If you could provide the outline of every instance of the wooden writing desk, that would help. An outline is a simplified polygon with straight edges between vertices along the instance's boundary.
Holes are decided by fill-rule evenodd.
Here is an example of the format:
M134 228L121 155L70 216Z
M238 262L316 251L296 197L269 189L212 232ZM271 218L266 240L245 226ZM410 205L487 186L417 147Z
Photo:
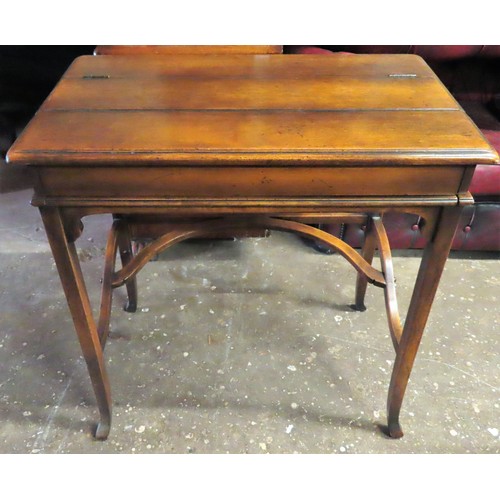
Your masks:
M403 436L398 418L406 386L462 207L474 202L467 191L476 163L498 163L497 154L420 57L410 55L333 57L281 55L84 56L76 60L7 155L11 163L32 165L37 177L33 204L39 207L92 381L101 417L95 437L105 440L111 427L111 393L102 354L109 328L112 289L126 284L129 299L126 309L133 312L137 304L136 274L155 254L177 242L216 231L264 228L293 232L322 241L342 254L358 271L354 309L364 310L364 296L368 282L383 289L396 357L388 395L388 433L393 437ZM422 231L428 239L404 327L399 320L390 249L381 217L390 209L420 214ZM106 251L99 322L94 321L74 244L83 229L81 217L101 213L115 214ZM336 221L367 221L366 241L360 254L340 240L306 223ZM135 256L131 251L130 238L147 233L155 239ZM371 266L376 247L381 255L380 270ZM115 270L116 253L121 255L122 267Z

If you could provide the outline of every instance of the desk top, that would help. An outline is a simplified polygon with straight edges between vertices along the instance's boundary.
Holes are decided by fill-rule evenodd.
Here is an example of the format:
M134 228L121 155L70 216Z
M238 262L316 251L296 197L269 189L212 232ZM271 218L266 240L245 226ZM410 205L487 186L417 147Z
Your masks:
M350 165L470 165L499 162L498 156L440 81L420 57L412 55L339 55L330 57L310 55L264 55L83 56L75 60L7 155L11 163L38 165L134 165L223 164Z

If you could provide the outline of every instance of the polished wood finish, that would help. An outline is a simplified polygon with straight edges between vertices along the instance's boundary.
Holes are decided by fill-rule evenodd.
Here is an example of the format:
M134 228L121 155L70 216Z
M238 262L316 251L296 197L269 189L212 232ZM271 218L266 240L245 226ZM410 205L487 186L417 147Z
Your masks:
M290 79L286 75L274 78L272 84L263 88L260 80L251 80L243 78L226 79L221 86L221 78L207 75L204 81L186 78L181 86L153 76L145 76L132 79L115 80L112 74L104 78L65 78L60 82L57 93L51 94L45 103L43 110L111 110L115 111L138 110L196 110L208 105L210 110L294 110L298 108L309 111L342 110L360 109L367 106L372 110L400 109L427 110L435 108L451 111L461 111L450 95L442 95L440 83L430 78L408 79L386 78L361 79L355 76L341 75L337 77Z
M422 59L410 55L337 57L215 54L166 55L94 56L77 58L8 154L9 162L32 165L37 182L32 203L40 208L95 391L101 418L96 437L106 439L110 427L111 401L102 353L108 335L113 287L127 286L128 312L137 309L136 275L154 255L179 241L218 232L269 230L289 231L321 241L344 256L357 271L354 309L364 310L367 284L382 288L396 359L388 397L388 432L393 438L402 436L399 415L408 380L461 209L474 201L467 190L476 163L498 163L498 156ZM422 218L422 234L429 239L404 326L399 317L391 252L382 220L385 213L394 210L416 213ZM74 244L82 232L82 217L104 213L115 215L106 250L99 324L94 323ZM343 221L367 222L367 239L361 255L342 241L307 224ZM134 256L130 243L132 236L149 236L153 240ZM381 261L380 270L371 265L377 247ZM116 269L117 252L123 267Z
M403 81L407 78L413 81L423 78L435 79L434 73L424 61L411 55L379 55L375 65L373 55L359 55L347 58L343 57L327 58L323 56L288 55L258 55L251 57L244 55L191 55L187 57L145 55L140 57L124 56L102 57L82 56L74 60L63 78L100 77L127 78L172 78L179 77L185 80L196 78L201 81L212 76L226 80L238 78L274 80L286 77L293 79L334 78L344 76L362 78L389 78ZM443 85L443 95L449 95Z
M434 235L425 248L404 326L401 338L396 351L396 358L391 378L387 406L389 436L397 438L402 437L403 434L399 420L401 406L413 365L424 330L452 242L461 212L461 206L444 208L440 212Z
M207 54L281 54L283 51L283 45L98 45L94 51L95 55L178 55Z
M375 254L377 242L372 218L368 218L362 222L365 224L365 238L361 253L364 260L371 266ZM355 290L355 301L353 305L351 305L352 309L362 312L366 310L365 302L365 298L368 282L366 276L362 273L358 272Z
M129 224L123 221L118 229L118 243L122 266L123 267L127 266L133 257L132 244L132 236L129 225ZM137 282L135 277L128 280L126 285L128 300L124 307L125 312L136 312L138 299ZM108 273L114 272L114 267L109 271L105 270L105 275ZM148 232L148 236L152 235Z
M201 224L197 222L185 225L181 224L175 229L158 238L118 272L114 276L111 286L116 287L121 286L136 275L147 263L151 258L171 246L187 239L201 237L221 229L238 229L243 226L250 227L259 227L287 232L293 232L305 237L315 239L320 239L328 246L336 250L372 283L384 287L386 283L383 273L369 266L366 262L357 252L344 242L334 236L302 223L295 221L272 218L259 217L261 218L243 220L233 219L209 221L205 221Z
M376 216L371 218L371 224L376 237L378 250L380 254L382 272L386 281L386 285L384 288L384 293L386 309L390 332L394 347L397 352L402 332L402 328L399 314L395 286L395 278L389 242L381 217Z
M167 55L218 54L276 54L284 52L282 46L272 46L226 45L204 46L190 45L192 46L181 46L177 45L173 46L143 46L130 45L126 46L98 46L94 51L94 55L156 55L163 56ZM255 229L251 232L246 230L242 233L226 234L228 233L216 233L206 237L210 239L231 239L247 237L265 237L269 235L263 230ZM150 97L149 102L156 106L155 98L161 98L162 89L158 89L159 93L155 93L151 87L146 95ZM127 85L129 89L136 93L142 84L138 81L134 82L130 81ZM196 95L199 89L195 87L200 82L194 82L196 84L186 91ZM94 88L98 93L105 92L110 89L105 87L100 89ZM129 311L135 307L128 303L124 310ZM108 92L108 99L117 93L113 91L110 95ZM180 96L175 96L175 102L178 102ZM123 96L123 90L116 89ZM147 84L151 85L152 82L148 79ZM127 285L129 292L130 284ZM70 93L74 92L70 89Z
M351 65L319 57L277 56L195 56L179 59L174 56L136 58L123 56L103 57L85 56L77 59L34 118L27 135L21 137L15 150L10 152L10 159L15 162L61 164L88 163L94 166L105 163L182 164L283 164L290 166L306 162L308 166L327 163L383 165L456 164L459 157L463 164L495 161L496 156L468 117L421 61L410 56L385 56L375 65L369 64L370 58L364 57L364 66L356 56ZM398 70L400 64L407 67L404 73ZM314 69L323 71L323 75L316 75ZM130 163L131 148L135 157ZM132 149L130 133L134 133ZM393 76L403 74L417 77Z
M130 133L134 131L134 163L222 163L270 164L280 162L289 165L339 162L345 159L354 162L403 165L404 164L456 162L456 155L464 156L464 161L491 162L494 157L482 136L475 136L469 150L464 149L462 138L470 134L473 126L463 112L407 111L374 111L367 113L346 111L302 112L220 111L208 111L202 114L196 111L134 111L130 112L49 111L42 110L34 117L30 135L21 136L17 155L10 159L29 163L35 159L53 164L123 162L130 158ZM377 153L377 144L386 144L386 149ZM426 137L427 149L420 146L422 137ZM451 124L454 124L454 134L447 133ZM24 146L29 136L29 147ZM346 154L346 144L350 145Z
M148 166L127 168L125 176L123 167L113 165L104 169L84 166L46 167L43 173L43 180L46 187L46 195L60 197L100 196L119 199L125 193L134 192L135 196L150 198L160 197L176 199L180 197L209 198L227 197L228 192L234 197L260 197L305 196L316 197L364 195L380 196L393 195L407 196L430 195L443 195L457 191L462 179L464 169L450 166L415 167L339 167L335 169L318 165L312 173L310 167L264 167L260 166L238 167L195 166L159 167Z
M47 236L56 264L81 347L84 358L86 362L96 398L100 414L100 420L95 433L96 439L106 439L110 431L111 419L111 398L109 381L105 367L100 337L96 327L79 260L74 242L68 240L62 213L59 209L52 207L40 209Z

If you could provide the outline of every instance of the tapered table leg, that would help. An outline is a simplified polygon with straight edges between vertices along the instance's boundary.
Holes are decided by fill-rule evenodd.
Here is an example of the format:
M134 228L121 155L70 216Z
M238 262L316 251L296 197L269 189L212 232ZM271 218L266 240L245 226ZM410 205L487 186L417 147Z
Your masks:
M131 261L133 256L132 247L129 228L127 222L119 225L118 243L120 256L123 268ZM136 312L138 299L137 286L137 280L135 276L126 282L126 286L128 299L123 309L128 312Z
M69 241L65 230L62 216L59 209L50 207L41 207L40 210L48 239L55 261L81 347L88 369L100 413L100 420L95 435L96 439L107 439L110 430L111 418L111 400L109 383L104 363L103 353L94 319L74 242Z
M372 264L376 246L376 239L371 218L369 218L366 227L365 238L362 250L362 256L368 264ZM366 307L364 302L368 283L366 275L362 273L358 273L357 276L355 292L355 303L350 307L354 310L359 311L365 311Z
M399 421L400 410L412 368L431 307L451 245L461 212L462 207L458 206L442 209L433 237L426 246L420 266L398 349L391 379L388 397L388 431L390 436L394 438L400 438L403 434Z
M112 279L115 268L117 248L118 232L118 224L115 220L108 235L108 239L106 247L104 271L102 281L101 302L97 329L102 348L104 349L110 330L110 320L113 294Z

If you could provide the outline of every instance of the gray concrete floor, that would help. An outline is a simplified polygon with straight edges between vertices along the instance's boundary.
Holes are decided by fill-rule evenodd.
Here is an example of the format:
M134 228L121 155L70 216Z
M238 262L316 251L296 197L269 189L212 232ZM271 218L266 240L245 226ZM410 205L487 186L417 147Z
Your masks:
M369 287L366 313L351 312L355 278L354 270L338 255L325 256L314 251L295 236L274 233L268 238L181 244L169 250L139 273L139 311L133 315L123 311L124 291L116 290L112 318L112 336L105 350L114 401L112 430L107 442L96 442L90 434L98 416L93 393L38 212L29 205L31 189L2 190L0 205L0 453L468 453L500 453L499 348L499 266L495 255L454 255L447 264L405 398L401 418L405 436L400 440L389 440L378 427L386 422L385 402L394 355L388 331L381 290ZM92 302L97 308L108 217L93 217L85 222L86 230L78 242ZM419 253L399 253L394 257L401 311L406 311L419 262Z

